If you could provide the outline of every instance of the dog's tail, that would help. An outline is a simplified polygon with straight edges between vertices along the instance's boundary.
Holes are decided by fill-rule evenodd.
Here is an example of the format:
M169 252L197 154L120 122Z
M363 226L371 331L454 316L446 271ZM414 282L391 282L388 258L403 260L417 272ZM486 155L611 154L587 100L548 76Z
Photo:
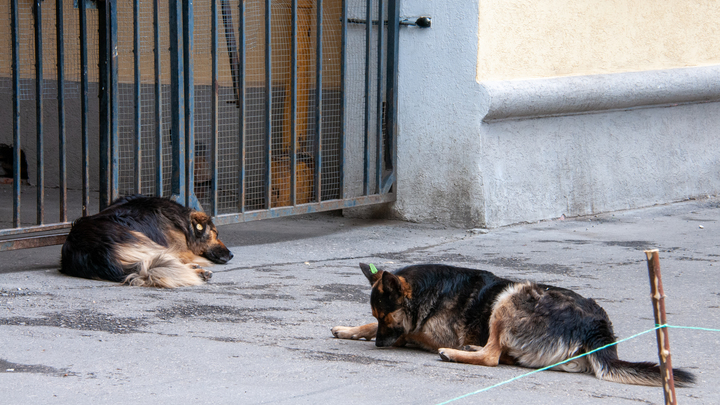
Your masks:
M116 257L127 276L124 280L128 285L170 288L199 285L211 277L211 272L204 270L199 266L212 264L210 262L199 257L192 263L183 263L179 258L177 253L172 248L168 249L152 241L141 233L133 232L137 241L119 246L115 251Z
M596 377L603 380L628 384L651 386L662 386L662 380L660 368L658 364L649 362L629 362L618 359L616 347L610 347L588 355L589 362ZM694 384L695 378L693 374L687 371L680 369L673 369L673 376L676 387L686 387Z

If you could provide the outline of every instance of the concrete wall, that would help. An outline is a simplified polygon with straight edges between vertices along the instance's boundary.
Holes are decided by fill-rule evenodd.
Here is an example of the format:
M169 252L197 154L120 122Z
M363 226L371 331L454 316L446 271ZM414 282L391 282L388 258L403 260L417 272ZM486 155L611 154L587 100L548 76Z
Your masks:
M388 208L391 216L412 221L432 221L470 227L496 227L514 223L639 207L719 193L720 148L717 144L720 91L714 83L720 74L718 50L713 46L720 38L712 20L720 8L714 2L649 2L613 1L598 7L597 2L533 1L425 2L403 1L401 16L430 15L433 19L432 29L402 28L400 40L398 166L398 201ZM707 66L685 70L682 66Z

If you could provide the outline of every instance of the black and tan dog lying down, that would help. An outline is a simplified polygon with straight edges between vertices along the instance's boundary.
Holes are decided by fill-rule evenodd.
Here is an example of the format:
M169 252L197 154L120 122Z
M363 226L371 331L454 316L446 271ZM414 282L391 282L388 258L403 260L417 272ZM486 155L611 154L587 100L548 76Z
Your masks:
M157 197L146 197L137 195L120 198L100 213L79 219L74 222L61 252L61 272L72 276L121 282L136 286L149 286L171 288L185 286L199 285L211 278L212 273L202 267L213 263L224 264L234 256L218 238L218 232L208 215L185 207L169 199Z
M372 314L379 322L356 327L335 326L331 331L336 337L346 339L376 339L376 346L383 347L413 344L434 352L438 352L443 360L487 366L513 364L531 368L543 368L615 342L615 338L611 322L605 311L594 301L567 289L528 282L516 282L500 278L489 272L436 264L414 265L391 272L381 270L372 265L360 264L362 271L372 285L371 300ZM616 346L612 346L553 368L561 371L590 373L600 379L629 384L662 386L660 367L655 363L622 361L618 359ZM674 379L677 386L688 386L694 382L694 376L686 371L674 369Z

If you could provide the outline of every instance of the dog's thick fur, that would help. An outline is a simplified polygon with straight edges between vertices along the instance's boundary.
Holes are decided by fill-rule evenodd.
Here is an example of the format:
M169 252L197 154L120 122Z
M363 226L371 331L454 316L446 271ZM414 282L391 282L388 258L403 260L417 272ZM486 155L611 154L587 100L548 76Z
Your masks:
M611 322L605 311L593 300L566 289L527 282L516 282L500 278L490 272L435 264L408 266L393 273L381 270L374 273L366 263L359 265L372 286L371 299L372 312L379 322L356 327L335 326L331 331L337 338L352 339L376 339L376 347L403 346L408 343L417 345L427 350L438 352L443 360L488 366L495 366L502 363L534 368L546 367L615 342L615 338ZM562 371L590 373L600 379L629 384L662 386L661 373L657 364L644 362L636 363L619 360L615 345L553 368ZM694 376L686 371L674 369L674 379L677 386L686 386L694 382Z
M208 215L185 207L169 199L136 195L118 199L109 207L97 214L76 220L62 248L61 257L61 272L72 276L121 282L136 286L149 286L170 288L203 284L213 274L201 267L215 263L226 263L234 256L218 238L217 230Z

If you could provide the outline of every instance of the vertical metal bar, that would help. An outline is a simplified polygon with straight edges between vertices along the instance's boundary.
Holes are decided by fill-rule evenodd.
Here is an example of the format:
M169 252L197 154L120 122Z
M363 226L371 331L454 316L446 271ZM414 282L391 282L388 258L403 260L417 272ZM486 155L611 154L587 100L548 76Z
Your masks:
M162 151L163 147L162 116L162 102L161 61L160 38L159 6L160 0L154 0L153 5L154 46L155 91L155 142L156 146L155 153L155 164L156 168L155 185L155 192L156 196L163 196L163 155Z
M82 163L82 215L86 217L89 213L89 190L90 186L89 173L89 148L88 125L88 76L87 43L87 24L86 1L80 0L79 14L80 34L81 79L81 131Z
M376 184L375 193L379 193L381 188L382 165L383 161L382 154L383 156L383 133L382 129L383 119L383 105L384 99L382 96L384 72L383 68L384 36L383 34L385 29L384 22L384 7L383 0L378 0L378 27L377 74L377 102L376 125L376 166L375 170L376 176Z
M110 64L110 87L109 91L110 95L110 155L110 190L109 195L112 202L119 197L119 101L118 80L119 76L118 71L118 29L117 6L117 0L106 0L110 6L109 14L110 18L109 46Z
M381 21L385 21L383 0L378 0L378 19L381 23L378 24L378 49L377 94L377 116L375 119L376 124L375 163L375 194L380 193L380 187L382 186L383 142L382 120L383 114L383 103L384 99L382 95L383 85L383 79L385 76L385 72L383 69L383 43L383 31L385 31L385 25Z
M171 0L169 16L170 22L170 48L171 70L171 103L172 125L171 135L172 139L172 197L176 202L185 203L185 113L185 93L183 87L185 83L184 77L183 28L183 15L182 2L178 0Z
M365 105L364 128L364 158L363 195L368 195L369 191L370 173L369 174L370 158L369 146L370 136L370 128L371 106L370 94L371 84L371 47L372 25L372 6L373 0L366 0L366 28L365 43L366 47L365 52L365 94L364 99Z
M387 193L394 183L396 178L395 165L397 158L397 144L396 140L397 132L397 116L398 96L397 92L398 78L399 38L399 27L400 13L399 0L389 0L388 7L388 37L387 42L388 46L387 51L386 118L385 167L391 171L383 178L383 183L380 193Z
M239 107L240 99L240 63L238 57L238 51L232 18L232 13L229 2L228 0L221 0L221 10L224 29L227 49L232 79L236 105Z
M271 6L272 0L265 0L265 154L265 207L269 209L272 205L271 196L272 198L272 138L272 21Z
M316 131L315 154L315 166L314 181L316 192L316 201L321 202L322 198L321 194L322 188L321 182L322 178L322 95L323 88L322 83L323 55L323 4L322 0L317 0L317 15L316 62L316 102L315 111Z
M142 158L141 149L141 107L140 109L141 97L140 66L140 38L139 15L139 0L133 0L133 22L134 56L134 140L134 192L137 194L141 193L141 163ZM77 0L82 3L85 0Z
M12 105L13 139L13 228L20 227L21 221L20 215L21 173L21 147L20 124L20 96L19 51L19 19L18 0L11 0L12 62L12 86L13 90Z
M241 213L245 213L246 187L246 127L246 103L245 99L246 85L246 17L245 1L239 1L239 44L238 48L239 70L239 86L238 97L239 119L239 169L238 208Z
M59 156L59 206L60 211L59 218L59 222L67 222L67 186L66 181L67 177L66 164L66 138L64 94L64 23L63 0L56 0L56 30L57 52L57 86L58 108L58 134Z
M185 134L186 138L185 145L185 180L186 184L185 189L185 194L186 198L185 205L192 208L202 210L194 192L194 179L195 157L194 149L195 145L194 136L194 89L194 9L192 0L187 0L183 2L183 52L185 72L184 73L185 89Z
M44 189L45 185L44 176L44 145L43 122L44 111L43 94L43 50L42 43L43 39L42 30L42 0L35 0L34 8L35 36L36 86L36 140L37 180L37 201L36 205L37 213L37 225L44 225Z
M340 198L345 199L345 160L346 138L346 111L347 107L346 90L347 66L346 62L347 54L347 24L348 0L342 0L342 6L341 37L341 94L340 117L340 177Z
M212 63L212 93L211 106L212 112L211 127L211 144L210 149L211 181L211 216L215 217L218 213L217 198L218 200L218 168L217 164L218 148L218 121L219 117L218 108L219 95L218 70L218 47L217 0L212 0L211 13L211 41Z
M297 67L298 45L298 0L292 0L291 5L291 73L290 106L290 134L291 138L290 143L290 205L297 205Z
M99 207L101 211L110 204L110 175L111 171L110 166L110 148L111 116L110 111L111 107L110 86L111 65L110 48L110 10L109 1L98 1L98 7L99 29L99 107L99 178L100 186Z

